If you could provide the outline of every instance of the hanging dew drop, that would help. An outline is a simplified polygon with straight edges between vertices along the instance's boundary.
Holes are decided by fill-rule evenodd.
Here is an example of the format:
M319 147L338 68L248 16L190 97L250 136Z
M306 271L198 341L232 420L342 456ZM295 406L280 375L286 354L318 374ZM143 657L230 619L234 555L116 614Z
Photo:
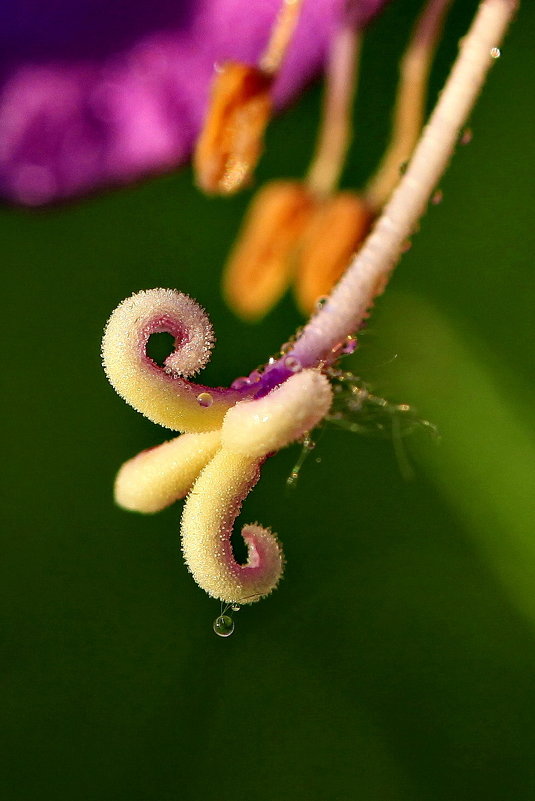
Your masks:
M491 58L496 59L500 58L501 54L501 52L499 48L498 47L495 47L491 48L490 53Z
M316 299L315 307L317 311L321 310L326 304L328 300L328 296L321 296Z
M197 397L197 401L200 406L206 408L211 406L213 402L213 398L211 394L207 392L201 392Z
M216 634L221 637L227 637L231 635L234 631L234 622L232 618L228 615L219 615L214 621L213 625L213 629Z
M240 611L241 608L240 605L235 603L231 605L231 610L235 612Z

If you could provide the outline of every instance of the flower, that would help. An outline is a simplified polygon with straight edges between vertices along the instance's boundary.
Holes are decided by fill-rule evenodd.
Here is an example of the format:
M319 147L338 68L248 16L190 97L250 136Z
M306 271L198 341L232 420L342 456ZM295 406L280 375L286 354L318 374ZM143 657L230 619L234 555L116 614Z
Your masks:
M203 121L215 64L230 60L253 64L262 52L280 5L280 0L263 0L253 5L246 0L163 0L104 3L99 0L80 0L76 3L59 0L52 4L29 0L22 5L10 4L2 11L2 50L0 72L0 197L22 204L40 205L172 168L188 159ZM286 58L273 88L276 107L284 106L322 67L332 26L342 12L346 0L306 0ZM357 0L352 4L358 26L362 27L386 0Z
M122 466L116 481L116 499L130 510L156 511L189 493L182 518L182 544L185 560L196 581L211 595L229 603L252 603L270 592L278 582L284 564L279 544L270 531L256 524L244 527L243 535L249 549L246 565L236 563L230 541L231 528L244 498L257 482L262 462L274 452L304 436L326 416L333 397L329 379L331 367L347 347L349 335L361 325L404 250L404 246L428 205L458 141L459 133L471 111L517 5L515 0L483 0L469 31L460 44L459 55L404 173L367 239L332 294L278 358L271 358L264 368L234 382L230 388L208 388L188 380L207 362L214 337L206 313L188 296L162 288L136 294L118 306L105 329L102 350L104 366L111 383L124 399L155 422L184 433L181 437L142 454ZM148 357L146 348L149 336L164 330L174 336L174 350L161 367ZM222 612L215 629L224 636L232 632L231 622Z

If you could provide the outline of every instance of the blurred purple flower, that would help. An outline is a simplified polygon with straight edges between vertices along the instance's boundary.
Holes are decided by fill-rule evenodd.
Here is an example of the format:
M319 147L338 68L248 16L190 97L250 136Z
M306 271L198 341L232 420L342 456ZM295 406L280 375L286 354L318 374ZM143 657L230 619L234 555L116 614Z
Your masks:
M0 7L0 195L7 200L29 205L38 205L170 169L188 158L203 118L214 64L230 59L254 63L264 47L281 0L150 0L46 0L4 0ZM347 0L306 0L296 33L275 88L276 105L284 105L321 69L332 29ZM364 25L387 0L354 0L358 25Z

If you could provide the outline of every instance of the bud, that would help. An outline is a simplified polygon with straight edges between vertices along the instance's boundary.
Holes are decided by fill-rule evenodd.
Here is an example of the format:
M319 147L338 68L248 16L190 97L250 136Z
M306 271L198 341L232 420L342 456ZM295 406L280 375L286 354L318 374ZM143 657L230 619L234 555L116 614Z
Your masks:
M303 237L298 259L295 293L298 305L302 312L307 315L313 311L318 298L329 294L332 288L347 268L352 257L369 231L374 218L372 212L363 199L351 192L342 192L328 199L318 208Z
M294 267L295 251L300 239L316 208L314 198L304 185L297 182L277 181L267 185L260 190L253 201L234 249L229 258L223 280L224 292L229 305L243 318L251 320L257 319L266 313L285 291L290 281Z
M272 77L257 67L230 62L222 66L214 81L209 109L194 155L194 167L198 186L207 193L220 194L232 194L247 184L261 154L264 131L271 115L272 107L270 92Z

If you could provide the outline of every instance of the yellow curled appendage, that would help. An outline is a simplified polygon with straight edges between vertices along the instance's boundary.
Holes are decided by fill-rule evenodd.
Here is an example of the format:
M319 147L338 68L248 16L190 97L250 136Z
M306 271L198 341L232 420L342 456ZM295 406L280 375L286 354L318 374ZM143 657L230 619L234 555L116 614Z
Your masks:
M116 503L127 510L145 513L152 513L162 510L187 494L201 470L215 454L220 444L220 431L213 431L196 434L184 434L149 450L144 451L123 464L116 477L114 491Z
M250 604L269 594L277 585L282 574L284 560L281 548L275 535L257 524L243 526L242 535L248 547L248 558L245 564L238 564L232 551L231 538L232 528L245 497L258 481L261 464L267 456L301 437L324 417L332 403L332 390L325 376L314 370L303 370L261 399L240 402L228 412L223 423L221 434L222 447L201 472L185 503L182 520L182 549L186 563L196 582L210 595L228 603Z
M138 411L154 422L173 430L188 432L210 431L219 428L227 410L244 397L244 393L225 388L209 388L186 380L205 366L209 359L214 340L212 327L204 310L190 296L168 289L153 289L135 294L121 303L112 314L106 326L102 344L103 365L110 382L119 395ZM146 349L149 336L161 332L169 332L175 339L175 349L160 368L147 354Z

